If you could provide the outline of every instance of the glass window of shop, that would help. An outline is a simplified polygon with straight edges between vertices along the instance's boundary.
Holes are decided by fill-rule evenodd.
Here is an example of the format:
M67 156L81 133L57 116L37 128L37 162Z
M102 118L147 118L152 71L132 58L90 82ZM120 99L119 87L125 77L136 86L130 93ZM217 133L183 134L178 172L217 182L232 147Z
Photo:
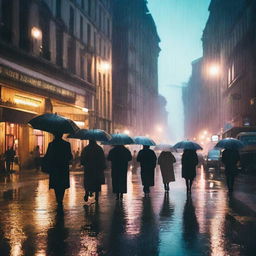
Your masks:
M13 148L17 153L18 151L18 124L10 123L7 122L5 128L5 150L7 150L9 146L9 148L13 147Z
M39 146L40 155L44 154L45 150L44 135L43 131L38 130L34 129L33 133L35 136L35 145L33 146L37 147L35 146Z

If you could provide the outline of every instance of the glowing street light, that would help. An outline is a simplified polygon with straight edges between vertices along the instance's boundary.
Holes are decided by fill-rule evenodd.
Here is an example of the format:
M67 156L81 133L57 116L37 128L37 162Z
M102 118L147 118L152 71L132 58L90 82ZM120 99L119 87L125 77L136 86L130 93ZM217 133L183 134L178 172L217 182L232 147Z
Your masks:
M35 27L32 27L31 31L31 35L34 39L39 40L43 39L42 38L42 32L39 28Z
M108 62L105 61L100 64L100 69L104 72L106 72L110 70L111 68L111 64Z
M157 124L156 129L158 132L162 132L163 130L162 126L158 125Z
M219 76L220 72L220 66L216 64L211 64L208 68L208 72L211 77L215 77Z
M124 133L128 135L130 134L130 131L126 129L125 131L124 129Z

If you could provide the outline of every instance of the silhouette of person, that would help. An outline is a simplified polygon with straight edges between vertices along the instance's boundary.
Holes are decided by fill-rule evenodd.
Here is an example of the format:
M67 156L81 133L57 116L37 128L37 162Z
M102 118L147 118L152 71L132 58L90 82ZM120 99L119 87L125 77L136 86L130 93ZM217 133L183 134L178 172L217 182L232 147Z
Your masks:
M34 150L33 152L34 162L36 170L39 170L40 166L40 149L39 145L37 145Z
M47 162L50 176L49 179L49 188L54 189L57 203L59 207L62 207L63 198L64 198L65 189L70 188L69 171L69 163L72 159L72 155L70 143L62 139L63 133L56 133L53 141L49 143L46 153L44 157L44 161Z
M111 170L112 181L113 193L117 194L116 195L116 199L118 200L123 198L123 193L127 193L127 178L128 162L132 160L132 156L130 152L127 148L122 145L118 145L113 147L109 152L107 159L112 162L111 163L111 167L112 171Z
M14 151L13 147L9 147L9 145L7 149L5 152L5 157L6 167L6 171L9 172L12 170L13 170L13 166L14 158L16 154L15 149Z
M106 164L104 152L103 150L94 140L90 140L88 146L87 146L82 150L81 157L81 163L84 167L84 187L86 192L85 193L84 199L87 203L88 199L89 193L94 193L95 191L95 200L98 201L99 193L101 190L101 185L105 183L104 170L106 168Z
M225 166L225 169L226 181L229 192L232 193L236 174L237 170L237 164L240 160L240 156L238 151L237 150L225 149L222 154L222 161Z
M144 185L143 190L145 194L145 196L148 196L150 192L150 186L154 186L154 175L156 164L157 159L156 155L154 151L150 149L150 147L144 145L142 150L140 150L137 157L137 161L140 162L141 168L141 176L143 187Z
M158 163L160 166L163 182L165 190L165 192L168 192L169 190L169 183L175 181L175 178L173 164L174 162L175 164L176 160L174 156L171 152L167 151L162 151L159 156L158 159Z
M187 193L191 193L191 190L194 178L196 177L196 167L198 163L198 158L195 150L191 150L185 149L183 154L182 157L182 176L186 181L186 183Z

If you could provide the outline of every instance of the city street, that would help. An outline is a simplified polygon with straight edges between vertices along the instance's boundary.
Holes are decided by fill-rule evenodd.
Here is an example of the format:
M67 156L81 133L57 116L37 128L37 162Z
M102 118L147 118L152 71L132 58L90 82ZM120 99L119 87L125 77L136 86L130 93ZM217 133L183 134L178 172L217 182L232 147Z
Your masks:
M156 183L151 192L150 198L144 198L139 173L130 170L128 174L128 192L124 197L123 201L116 201L111 191L110 170L106 171L107 183L103 187L98 205L91 198L87 205L84 205L83 176L82 172L71 172L71 187L65 195L64 211L57 211L53 191L48 191L48 184L47 175L41 173L31 172L21 175L14 174L10 177L1 175L0 188L0 256L10 256L32 255L40 256L53 255L67 256L76 255L143 255L190 256L194 255L231 256L244 256L255 255L256 220L255 213L241 203L236 197L228 198L222 174L217 171L212 170L206 173L202 167L198 169L196 181L194 185L191 198L186 196L185 184L180 175L180 162L176 166L176 182L171 184L169 195L165 194L163 189L160 171L156 171Z

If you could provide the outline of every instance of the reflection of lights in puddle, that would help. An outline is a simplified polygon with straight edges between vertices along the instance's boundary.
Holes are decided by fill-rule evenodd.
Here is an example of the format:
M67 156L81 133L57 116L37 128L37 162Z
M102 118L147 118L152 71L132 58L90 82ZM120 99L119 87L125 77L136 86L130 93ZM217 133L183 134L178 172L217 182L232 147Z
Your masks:
M210 182L209 187L212 188L214 187L214 183L212 182Z

